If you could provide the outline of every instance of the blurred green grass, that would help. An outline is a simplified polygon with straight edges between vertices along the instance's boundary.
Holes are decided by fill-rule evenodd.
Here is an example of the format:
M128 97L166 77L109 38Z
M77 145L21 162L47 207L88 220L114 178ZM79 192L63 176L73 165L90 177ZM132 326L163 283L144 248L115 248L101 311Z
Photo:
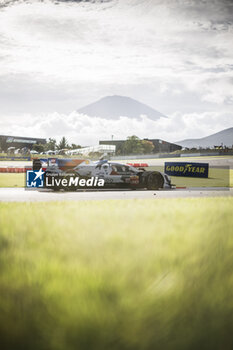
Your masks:
M233 197L216 198L106 201L84 202L20 203L0 203L0 329L1 349L23 349L80 350L104 349L128 350L155 349L181 350L192 349L229 350L233 348L233 237L232 233L233 221Z

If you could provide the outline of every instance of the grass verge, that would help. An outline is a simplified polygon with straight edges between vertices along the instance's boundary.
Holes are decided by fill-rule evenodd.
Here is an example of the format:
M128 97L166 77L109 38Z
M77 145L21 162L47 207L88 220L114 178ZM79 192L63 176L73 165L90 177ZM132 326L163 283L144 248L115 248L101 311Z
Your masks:
M207 178L182 177L178 176L170 176L173 184L175 184L178 188L179 186L192 187L226 187L233 187L233 169L223 168L216 168L210 167L209 170L209 177ZM164 172L164 167L162 166L152 166L147 168L149 169L147 170L151 170Z
M0 188L3 187L24 187L25 185L25 173L0 173Z
M99 202L7 203L0 203L0 338L3 349L97 350L114 349L118 350L171 349L183 350L190 349L219 349L229 350L233 348L233 294L233 238L232 234L233 220L233 198L219 198L177 199L156 201L150 200L104 201Z

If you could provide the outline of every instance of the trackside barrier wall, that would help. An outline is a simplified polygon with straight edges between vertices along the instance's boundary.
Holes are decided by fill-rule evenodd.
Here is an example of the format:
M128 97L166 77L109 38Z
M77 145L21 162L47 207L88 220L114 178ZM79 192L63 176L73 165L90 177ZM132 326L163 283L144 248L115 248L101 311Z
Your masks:
M27 170L32 170L32 168L30 167L24 168L26 167L0 167L0 173L25 173L27 168Z

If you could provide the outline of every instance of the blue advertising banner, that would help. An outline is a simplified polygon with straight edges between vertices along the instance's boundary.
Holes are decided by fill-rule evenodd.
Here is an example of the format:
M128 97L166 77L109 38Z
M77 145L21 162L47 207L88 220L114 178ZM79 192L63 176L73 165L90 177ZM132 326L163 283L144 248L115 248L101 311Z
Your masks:
M25 156L26 157L22 156L17 157L13 156L0 156L0 161L30 161L31 159L30 155L29 157Z
M209 167L209 163L200 163L180 162L165 162L165 168L164 172L168 175L174 176L191 177L204 178L208 178Z

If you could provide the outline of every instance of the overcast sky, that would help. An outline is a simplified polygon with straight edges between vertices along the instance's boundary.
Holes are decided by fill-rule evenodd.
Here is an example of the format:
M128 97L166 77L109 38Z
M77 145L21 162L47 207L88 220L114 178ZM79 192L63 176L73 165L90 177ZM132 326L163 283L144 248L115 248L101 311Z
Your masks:
M100 139L109 139L113 133L117 139L134 134L143 137L163 138L169 141L205 136L233 125L233 0L137 0L47 1L32 0L24 1L0 0L0 133L24 136L53 137L59 138L64 135L71 141L85 145L94 144ZM129 96L149 105L170 118L152 121L145 117L138 121L123 117L115 121L110 121L81 115L73 111L104 96L115 94Z

